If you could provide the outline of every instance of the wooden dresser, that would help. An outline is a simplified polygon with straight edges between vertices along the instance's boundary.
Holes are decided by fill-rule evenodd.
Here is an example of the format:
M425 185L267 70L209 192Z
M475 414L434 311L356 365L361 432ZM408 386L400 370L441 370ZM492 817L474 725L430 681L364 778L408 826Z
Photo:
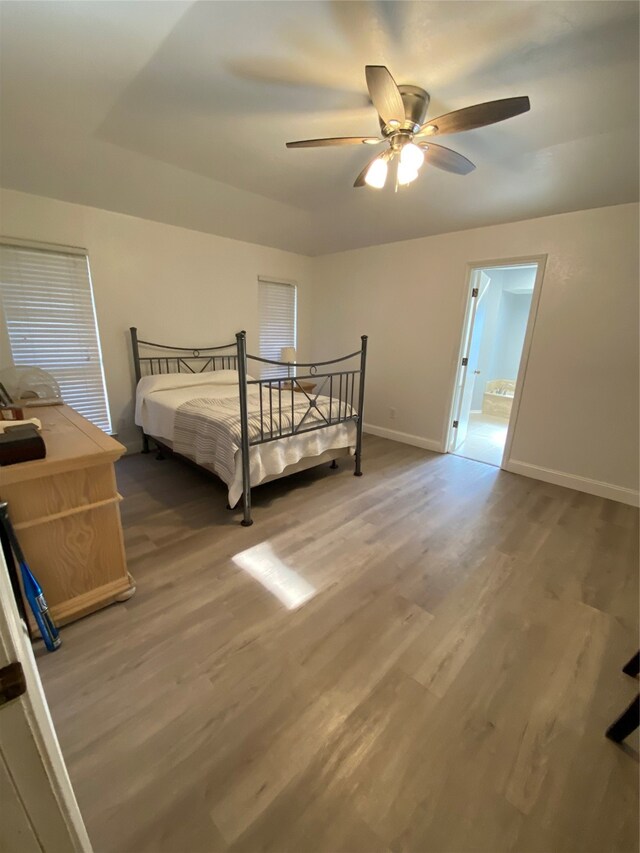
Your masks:
M47 451L46 458L0 468L0 499L8 502L10 516L30 567L40 582L54 620L59 624L72 621L115 601L126 600L136 589L127 570L119 508L121 497L117 492L114 463L125 451L124 447L69 407L64 405L26 409L25 416L40 418Z

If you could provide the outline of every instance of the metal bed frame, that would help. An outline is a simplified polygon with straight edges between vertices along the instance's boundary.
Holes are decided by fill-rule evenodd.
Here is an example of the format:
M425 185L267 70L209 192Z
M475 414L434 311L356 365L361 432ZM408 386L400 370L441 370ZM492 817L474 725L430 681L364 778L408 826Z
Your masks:
M294 376L264 376L259 379L249 379L248 361L279 368L291 369L291 364L250 355L246 349L246 331L237 332L234 343L202 348L175 347L139 339L136 327L130 329L136 385L143 376L176 373L202 373L223 369L237 369L240 408L242 477L243 485L243 526L251 526L250 447L351 421L356 422L355 476L361 476L364 396L367 347L367 335L361 336L361 348L347 355L328 361L297 363L294 368L308 371ZM252 440L249 430L248 386L257 386L260 396L260 435ZM295 405L306 398L308 406L297 423L294 415ZM142 431L143 453L148 453L150 439L160 447L158 440ZM342 363L359 358L359 367L342 369ZM316 405L321 394L323 403L328 403L328 417ZM290 407L291 421L289 426L283 425L282 416ZM301 383L315 381L315 389L309 394ZM308 416L314 411L324 423L308 421ZM151 350L152 355L140 355L140 347ZM357 386L357 413L352 409ZM332 369L333 365L341 365L339 369ZM331 467L337 467L334 459Z

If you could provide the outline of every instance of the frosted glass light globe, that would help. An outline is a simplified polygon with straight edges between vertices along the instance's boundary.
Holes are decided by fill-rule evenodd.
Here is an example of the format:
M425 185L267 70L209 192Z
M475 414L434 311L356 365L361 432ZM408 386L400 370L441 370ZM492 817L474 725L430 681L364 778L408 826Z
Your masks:
M415 143L408 143L402 148L400 162L406 168L416 171L420 168L424 161L424 153Z
M398 165L398 170L397 174L398 184L403 186L408 184L415 180L418 176L418 170L406 165L401 159Z
M365 178L365 183L369 186L375 188L383 188L385 184L388 169L386 160L379 158L372 163L367 172Z

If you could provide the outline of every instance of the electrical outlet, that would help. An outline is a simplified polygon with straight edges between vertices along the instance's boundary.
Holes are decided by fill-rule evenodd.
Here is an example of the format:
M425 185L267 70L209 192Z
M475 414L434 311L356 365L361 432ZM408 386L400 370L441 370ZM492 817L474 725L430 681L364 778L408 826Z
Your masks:
M396 410L394 407L390 407L389 410L389 418L391 419L395 419L396 415Z

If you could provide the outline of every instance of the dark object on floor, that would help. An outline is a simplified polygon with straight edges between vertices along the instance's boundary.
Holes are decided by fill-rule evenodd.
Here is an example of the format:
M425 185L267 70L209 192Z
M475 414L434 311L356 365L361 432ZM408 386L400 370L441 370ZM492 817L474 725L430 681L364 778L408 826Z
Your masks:
M637 654L632 657L628 663L624 666L622 671L626 674L632 677L637 677L640 672L640 650Z
M45 442L34 424L29 424L6 428L0 435L0 465L5 466L33 460L45 458L46 454Z
M606 731L606 736L614 742L619 743L635 730L639 726L640 718L640 695L638 695L623 713Z
M622 741L638 727L640 723L640 695L638 695L625 710L606 731L606 736L614 742L619 743ZM623 667L623 672L632 677L637 677L640 670L640 651Z

